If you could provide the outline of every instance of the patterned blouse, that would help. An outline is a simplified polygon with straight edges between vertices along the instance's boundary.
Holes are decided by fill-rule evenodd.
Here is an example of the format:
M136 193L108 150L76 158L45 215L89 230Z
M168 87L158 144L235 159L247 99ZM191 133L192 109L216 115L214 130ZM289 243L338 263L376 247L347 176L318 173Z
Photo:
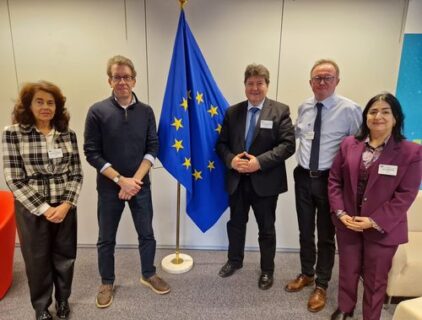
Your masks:
M365 144L365 149L362 155L362 160L363 164L366 169L370 166L376 161L377 161L381 154L384 149L385 145L389 142L390 135L381 145L375 148L371 146L370 147L369 141L370 143L370 138L368 137L364 140Z
M46 137L33 126L22 126L15 124L5 128L2 135L3 153L3 163L5 180L17 200L30 212L37 215L41 214L46 205L67 202L75 207L82 184L83 176L75 132L71 130L64 132L55 131L52 144L47 143ZM62 157L49 157L49 148L56 149L61 149Z

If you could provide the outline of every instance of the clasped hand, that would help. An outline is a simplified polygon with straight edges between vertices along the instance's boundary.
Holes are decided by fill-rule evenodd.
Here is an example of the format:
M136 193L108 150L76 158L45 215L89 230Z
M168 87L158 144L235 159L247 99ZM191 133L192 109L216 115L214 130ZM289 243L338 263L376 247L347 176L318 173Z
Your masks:
M240 173L252 173L257 171L260 169L260 165L256 157L246 152L242 152L242 153L237 154L232 160L231 164L232 168Z
M141 190L143 182L141 180L134 178L121 177L119 181L119 185L121 188L118 195L119 199L124 200L129 200L134 196Z
M367 217L356 216L352 217L347 214L344 215L339 218L342 222L347 228L357 232L363 232L363 230L368 229L373 227L372 221Z
M64 202L63 203L56 207L50 207L44 214L45 218L49 221L53 223L61 223L65 218L67 214L71 207L70 203Z

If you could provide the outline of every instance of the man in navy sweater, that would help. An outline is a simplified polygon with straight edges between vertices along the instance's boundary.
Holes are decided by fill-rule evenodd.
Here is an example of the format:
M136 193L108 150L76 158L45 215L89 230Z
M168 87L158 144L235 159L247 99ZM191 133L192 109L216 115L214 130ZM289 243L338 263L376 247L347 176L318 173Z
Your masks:
M150 186L149 171L158 153L158 139L154 114L151 107L139 101L132 90L136 83L136 72L132 61L122 56L114 56L108 62L107 68L108 82L113 91L111 97L96 103L89 109L86 120L84 150L87 161L97 170L98 214L99 233L97 245L99 270L102 281L96 299L96 306L102 309L111 305L113 298L113 285L115 280L114 263L114 255L117 229L126 202L128 203L139 239L139 250L141 261L141 274L140 282L159 294L165 294L170 291L170 287L164 280L157 276L154 261L156 246L152 224L153 213Z

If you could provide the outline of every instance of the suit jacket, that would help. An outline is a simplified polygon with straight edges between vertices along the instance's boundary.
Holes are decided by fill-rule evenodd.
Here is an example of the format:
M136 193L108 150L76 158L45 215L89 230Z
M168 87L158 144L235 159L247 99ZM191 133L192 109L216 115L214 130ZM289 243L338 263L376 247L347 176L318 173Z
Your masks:
M287 191L287 183L285 165L285 160L291 156L295 150L295 145L294 128L291 121L289 107L286 105L267 98L266 97L255 128L253 140L250 148L249 153L257 157L261 167L260 171L250 174L252 184L255 192L260 196L272 196ZM241 174L231 168L231 162L235 155L245 151L245 132L248 102L244 101L230 107L227 111L224 120L221 132L216 147L217 152L226 165L229 170L226 175L226 186L229 194L233 194L239 183ZM261 120L272 121L272 128L265 128L261 127Z
M371 217L383 230L384 234L372 228L363 231L364 238L386 245L397 245L408 241L407 218L407 211L417 195L421 182L422 168L422 146L408 141L397 142L391 137L377 161L373 163L374 169L369 177L363 198L360 216ZM357 193L358 177L362 155L366 144L352 136L346 138L341 144L340 149L332 165L329 178L329 197L331 208L334 213L338 210L344 210L351 216L358 215ZM380 174L378 169L381 164L397 166L397 174L393 176ZM338 232L355 232L346 228L342 222L334 216L333 220Z

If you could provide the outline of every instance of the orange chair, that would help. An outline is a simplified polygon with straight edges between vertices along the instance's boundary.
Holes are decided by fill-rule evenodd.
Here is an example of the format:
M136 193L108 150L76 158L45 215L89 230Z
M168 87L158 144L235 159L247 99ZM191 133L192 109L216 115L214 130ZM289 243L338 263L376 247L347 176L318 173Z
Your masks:
M14 198L12 193L8 191L4 191L0 190L0 300L4 297L7 291L11 287L13 276L13 260L15 247L16 225L15 221Z

